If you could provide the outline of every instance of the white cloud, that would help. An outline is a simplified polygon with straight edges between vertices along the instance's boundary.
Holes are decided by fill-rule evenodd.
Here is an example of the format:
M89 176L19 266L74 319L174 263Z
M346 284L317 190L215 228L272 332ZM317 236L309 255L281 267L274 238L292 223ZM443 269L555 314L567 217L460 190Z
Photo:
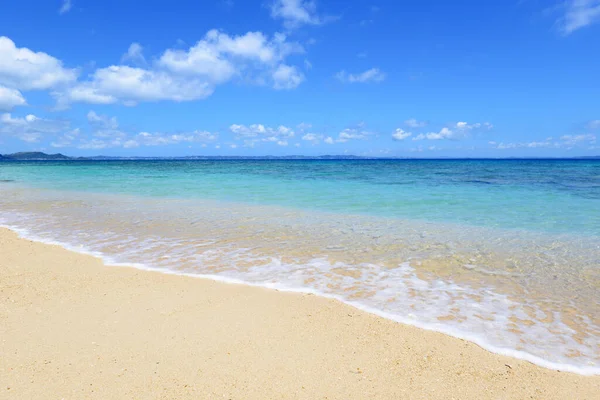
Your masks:
M232 124L229 129L233 133L239 138L254 138L261 137L265 138L272 137L278 137L289 138L294 136L295 134L291 128L281 125L276 128L268 127L261 124L253 124L248 126L244 125Z
M53 88L62 85L69 84L75 81L78 74L77 70L64 68L61 61L43 52L35 52L27 48L17 48L14 42L6 36L0 36L0 84L12 89L21 90L40 90Z
M261 124L254 124L247 126L246 125L232 124L229 128L232 133L234 133L236 139L243 141L245 147L253 148L257 143L264 142L271 142L283 146L287 145L287 139L291 138L295 136L294 130L288 127L281 125L275 128L266 126Z
M57 100L59 108L64 108L73 102L84 102L96 104L108 104L120 102L126 105L133 105L141 101L156 101L167 100L180 102L202 99L211 95L217 85L222 84L235 78L255 83L272 85L275 89L291 89L296 87L305 79L296 67L288 65L283 62L289 54L305 52L302 46L295 42L288 42L284 34L276 34L269 38L260 32L250 32L240 36L230 36L217 30L211 30L199 41L187 50L167 49L150 68L142 68L123 65L115 65L98 69L85 80L70 87L66 90L53 93ZM142 49L139 44L135 43L130 46L128 53L124 56L125 60L136 59L140 61L145 60L141 53Z
M124 62L130 61L137 64L146 64L145 58L143 54L143 47L138 43L134 42L129 46L127 53L124 54L121 59L121 63L126 63Z
M365 140L374 135L374 133L363 129L364 124L360 124L359 128L347 128L341 131L338 136L336 142L340 143L344 143L350 140Z
M406 125L411 128L419 128L423 127L427 125L427 123L422 121L419 121L413 118L404 121L405 125Z
M273 74L273 79L274 83L273 87L276 89L293 89L300 85L304 79L303 74L298 71L296 67L280 64Z
M32 114L27 115L24 117L14 117L9 113L0 114L0 135L6 135L15 137L27 142L37 142L45 135L53 135L61 132L69 127L69 121L51 120L40 118Z
M493 125L488 122L480 123L476 123L470 124L466 122L457 122L454 127L457 129L462 130L470 130L482 128L483 129L492 129Z
M394 140L401 141L413 135L412 134L411 132L407 132L400 128L397 128L393 134L392 133L392 137Z
M89 81L81 83L63 93L55 93L60 106L73 102L84 102L96 104L110 104L120 101L131 105L139 101L152 101L169 100L179 102L199 99L207 97L212 94L213 90L210 83L197 79L183 79L165 72L148 70L126 66L113 66L96 70Z
M19 91L15 89L5 88L7 87L0 86L0 111L8 111L12 110L16 106L22 106L27 104L25 99Z
M274 0L271 6L271 16L275 19L283 19L285 27L292 29L304 24L313 25L318 25L324 22L322 18L317 15L315 1L295 0Z
M331 136L326 136L321 134L307 133L301 139L312 142L314 144L318 143L321 139L325 144L345 143L352 140L367 140L376 135L375 133L366 129L366 124L362 122L353 127L344 129L338 133L337 137Z
M249 32L240 36L230 36L215 29L208 31L203 39L198 42L187 51L169 49L160 57L159 64L164 67L174 72L198 76L204 76L212 82L217 83L229 80L233 75L253 67L275 67L289 55L295 53L304 53L303 47L298 42L288 42L286 36L282 34L276 34L270 39L261 32Z
M600 0L566 0L564 4L566 10L564 15L559 21L562 33L568 35L577 30L600 21Z
M70 0L63 0L61 7L59 10L59 14L64 14L71 10L72 6L72 1Z
M311 133L305 133L301 138L302 140L310 142L313 144L318 144L322 139L323 141L323 135L319 134Z
M413 137L412 141L426 140L444 140L442 139L458 140L469 137L472 131L479 132L485 130L489 130L493 128L493 125L488 122L480 123L457 122L449 127L444 127L439 130L441 131L435 132L423 133Z
M414 137L412 140L415 141L427 139L428 140L434 140L451 139L455 138L455 132L446 127L444 127L438 132L432 132L424 134L420 134Z
M385 73L381 72L378 68L373 68L358 74L350 74L343 70L337 73L335 76L339 81L346 83L359 83L378 82L382 82L386 77Z

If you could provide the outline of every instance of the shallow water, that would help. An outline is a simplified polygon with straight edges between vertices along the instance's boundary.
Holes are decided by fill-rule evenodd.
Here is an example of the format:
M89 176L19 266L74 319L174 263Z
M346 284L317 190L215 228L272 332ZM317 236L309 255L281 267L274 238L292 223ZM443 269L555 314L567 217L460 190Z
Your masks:
M550 367L582 373L600 373L600 162L560 161L286 161L10 163L0 164L0 180L15 180L0 183L0 222L30 236L101 256L111 263L125 263L172 272L215 277L288 290L310 291L338 298L356 306L396 320L466 338L496 352L520 357Z

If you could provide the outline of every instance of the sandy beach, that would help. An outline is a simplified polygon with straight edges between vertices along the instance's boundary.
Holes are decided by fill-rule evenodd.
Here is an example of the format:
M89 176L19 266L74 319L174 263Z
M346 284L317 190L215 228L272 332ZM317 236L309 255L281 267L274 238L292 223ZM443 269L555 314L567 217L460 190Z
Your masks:
M588 377L545 369L523 361L493 354L469 342L386 320L360 311L337 301L304 294L296 294L137 270L133 268L104 266L99 259L19 238L10 230L0 229L0 398L5 399L348 399L598 399L600 395L600 377Z

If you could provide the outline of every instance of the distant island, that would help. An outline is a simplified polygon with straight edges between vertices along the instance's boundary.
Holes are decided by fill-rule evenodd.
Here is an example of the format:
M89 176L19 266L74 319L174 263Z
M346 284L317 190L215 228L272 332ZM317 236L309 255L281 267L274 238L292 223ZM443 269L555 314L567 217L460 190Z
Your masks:
M0 155L0 161L84 161L135 160L365 160L388 159L419 159L411 157L371 157L351 155L332 155L310 156L297 155L281 156L191 156L167 157L106 156L74 157L64 155L60 153L54 154L49 154L42 152L19 152L10 154ZM595 156L584 156L563 158L557 157L518 157L496 158L480 158L476 157L464 158L442 157L436 159L512 159L516 160L521 159L575 159L600 160L600 155Z
M30 160L34 161L41 160L71 160L75 158L73 158L59 153L57 154L48 154L41 152L20 152L16 153L3 155L0 154L0 160L5 161L3 160L11 161L9 160L21 161L25 161Z
M154 157L132 156L105 156L73 157L64 155L59 153L55 154L48 154L41 152L19 152L17 153L0 155L0 161L56 161L105 160L212 160L259 159L269 160L272 159L288 159L292 160L297 159L367 159L371 158L351 155L334 155L312 156L293 155L289 156L197 156Z

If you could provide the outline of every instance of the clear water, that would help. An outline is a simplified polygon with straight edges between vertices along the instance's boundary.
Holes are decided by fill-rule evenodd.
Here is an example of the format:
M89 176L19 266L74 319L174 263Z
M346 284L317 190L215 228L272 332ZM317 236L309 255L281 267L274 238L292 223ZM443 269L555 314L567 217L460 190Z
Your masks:
M101 256L111 262L292 290L309 291L331 296L392 319L466 338L494 351L524 358L544 366L588 374L600 371L600 162L551 160L447 160L241 161L138 161L20 162L0 163L0 223L40 240L57 241L67 247Z

